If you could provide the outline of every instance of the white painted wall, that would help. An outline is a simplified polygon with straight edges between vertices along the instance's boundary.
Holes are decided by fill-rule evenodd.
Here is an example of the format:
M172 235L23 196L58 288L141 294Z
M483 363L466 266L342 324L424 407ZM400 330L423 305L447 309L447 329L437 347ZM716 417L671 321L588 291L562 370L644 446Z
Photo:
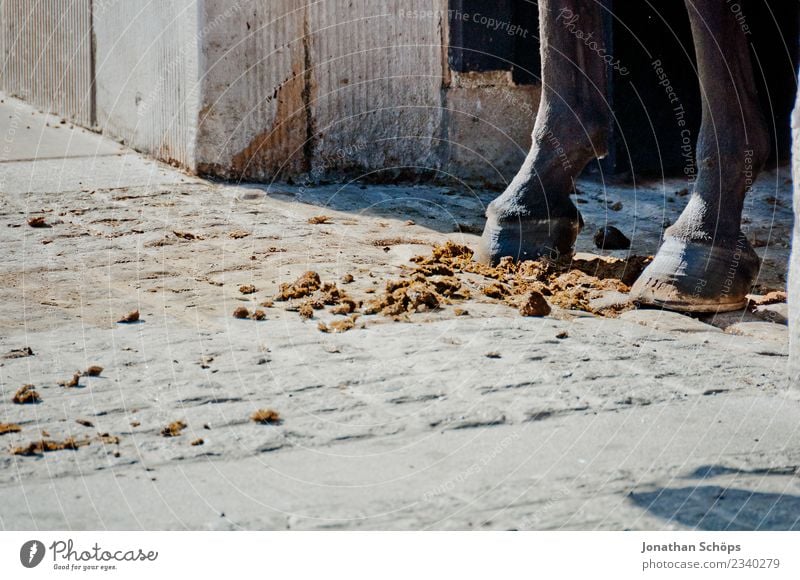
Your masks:
M203 2L196 0L165 0L158 2L135 2L124 0L97 0L93 12L96 43L96 96L98 125L106 133L134 148L164 160L192 169L196 167L196 145L200 92L200 40L202 32L201 14Z

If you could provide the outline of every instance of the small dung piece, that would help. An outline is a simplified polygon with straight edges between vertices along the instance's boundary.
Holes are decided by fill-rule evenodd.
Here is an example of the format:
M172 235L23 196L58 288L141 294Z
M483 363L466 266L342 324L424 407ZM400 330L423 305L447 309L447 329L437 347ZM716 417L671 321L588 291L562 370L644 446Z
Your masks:
M52 227L48 224L43 216L37 216L35 217L29 218L27 222L30 227L37 228L48 228Z
M314 315L314 311L313 306L311 301L307 300L300 305L298 312L301 318L306 319L312 319Z
M76 372L71 379L65 381L61 381L59 384L64 387L71 388L80 386L79 384L79 380L81 376L81 372Z
M246 237L250 235L249 232L241 230L235 230L228 233L229 237L233 239L240 239Z
M103 367L98 365L92 365L84 372L88 376L95 377L100 376L103 370Z
M262 310L258 309L253 312L252 317L253 320L262 321L266 319L266 313Z
M0 423L0 435L11 433L16 433L22 430L20 426L16 424L10 423Z
M561 340L565 339L569 337L569 335L567 331L560 331L556 336L557 339Z
M330 224L330 217L326 215L318 215L308 219L308 223L312 225L326 224Z
M454 308L453 312L455 316L468 316L469 312L465 309L459 308Z
M76 423L85 427L90 428L94 427L94 425L91 421L84 419L76 419Z
M249 318L250 314L249 310L245 306L240 306L235 309L233 313L233 317L239 319L245 319Z
M11 454L26 456L37 456L47 452L62 450L76 450L79 448L90 444L89 439L77 440L73 437L69 437L63 441L58 441L46 439L42 439L38 441L30 442L27 446L16 447L11 450Z
M342 284L348 284L353 282L354 278L352 274L348 273L349 274L345 274L341 279Z
M30 384L26 384L19 388L12 399L15 404L30 404L39 403L41 400L39 393L35 391L34 386Z
M502 285L498 283L491 283L481 288L482 293L488 297L497 299L501 299L508 294L508 289Z
M204 440L202 438L198 438L190 442L191 446L199 446L204 444Z
M197 235L190 232L180 231L175 230L173 232L176 237L187 240L203 240L202 236Z
M783 291L772 291L762 296L754 296L749 299L749 307L762 306L783 303L787 302L787 294Z
M502 358L502 357L500 353L495 351L492 351L485 354L486 357L492 359L498 359Z
M4 359L13 359L22 358L35 355L31 348L26 346L26 347L18 349L13 349L1 357Z
M130 312L121 318L116 322L120 323L134 323L140 320L140 314L138 309Z
M520 315L527 317L539 317L546 316L551 313L551 308L542 294L536 290L532 290L529 294L526 300L520 307Z
M185 422L179 420L171 423L165 427L161 430L160 434L165 437L176 437L181 435L182 430L188 426Z
M98 438L102 443L112 445L117 445L121 442L118 436L112 435L106 432L103 433L98 433Z
M596 233L594 237L595 246L600 249L611 250L622 250L630 248L631 242L619 229L613 226L607 226L604 228L600 228Z
M252 294L256 292L257 290L255 286L251 284L246 284L248 285L241 285L239 288L239 292L246 295Z
M257 423L262 424L279 424L281 421L280 415L278 412L271 409L261 409L254 412L251 416L251 420Z

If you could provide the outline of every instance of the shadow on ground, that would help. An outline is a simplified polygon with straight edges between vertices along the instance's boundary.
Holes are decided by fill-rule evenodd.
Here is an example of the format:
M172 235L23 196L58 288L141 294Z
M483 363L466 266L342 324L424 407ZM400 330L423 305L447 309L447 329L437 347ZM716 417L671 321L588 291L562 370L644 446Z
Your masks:
M754 492L742 489L725 488L718 486L708 485L673 489L665 488L650 492L631 494L630 498L633 503L658 517L670 522L675 522L694 529L711 531L800 530L800 498L792 495Z

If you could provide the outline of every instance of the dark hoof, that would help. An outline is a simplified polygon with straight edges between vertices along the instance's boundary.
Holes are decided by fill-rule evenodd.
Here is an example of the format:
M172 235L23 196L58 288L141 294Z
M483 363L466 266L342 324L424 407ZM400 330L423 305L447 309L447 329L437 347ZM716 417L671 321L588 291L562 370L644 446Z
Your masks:
M521 261L544 257L555 259L573 254L576 237L584 224L578 213L578 218L559 217L545 220L520 218L501 222L489 214L475 259L482 262L494 265L506 256Z
M742 234L734 247L721 247L669 238L665 240L652 263L648 265L631 289L631 299L642 305L659 307L680 312L721 312L741 309L747 305L746 297L758 275L760 260L747 240Z

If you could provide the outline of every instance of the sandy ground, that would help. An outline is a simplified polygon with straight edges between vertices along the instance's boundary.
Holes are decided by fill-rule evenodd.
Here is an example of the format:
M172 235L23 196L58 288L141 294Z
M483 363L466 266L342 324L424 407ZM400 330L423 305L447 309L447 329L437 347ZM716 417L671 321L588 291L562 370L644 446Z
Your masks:
M548 318L526 318L504 303L481 297L456 305L470 314L456 317L455 304L397 322L380 315L360 317L355 329L337 335L320 332L318 323L342 319L325 310L306 321L280 301L262 308L284 283L313 268L327 282L353 275L347 293L366 299L409 266L409 259L447 240L474 246L491 193L433 186L237 185L207 183L149 160L104 139L5 99L0 106L0 135L14 137L0 157L0 419L22 429L0 436L0 529L341 529L800 529L800 397L786 385L787 338L785 305L698 319L661 311L629 311L614 319L556 307ZM632 254L653 254L665 224L676 218L685 202L680 181L621 184L594 178L580 182L577 198L587 224L577 250L593 252L592 233L606 223L618 226L633 239ZM792 213L787 169L765 172L747 201L745 226L764 261L758 292L784 287ZM90 442L86 446L27 456L11 451L43 438ZM17 405L10 400L22 384L33 384L41 397L39 404ZM99 377L82 376L76 388L59 385L93 364L104 367ZM280 423L256 424L249 416L266 407L280 413ZM265 310L265 321L234 319L238 306ZM161 430L176 420L187 424L177 437L164 437ZM115 322L137 308L141 319L133 325ZM41 215L50 227L33 229L26 220ZM309 218L328 215L327 223L311 224Z

